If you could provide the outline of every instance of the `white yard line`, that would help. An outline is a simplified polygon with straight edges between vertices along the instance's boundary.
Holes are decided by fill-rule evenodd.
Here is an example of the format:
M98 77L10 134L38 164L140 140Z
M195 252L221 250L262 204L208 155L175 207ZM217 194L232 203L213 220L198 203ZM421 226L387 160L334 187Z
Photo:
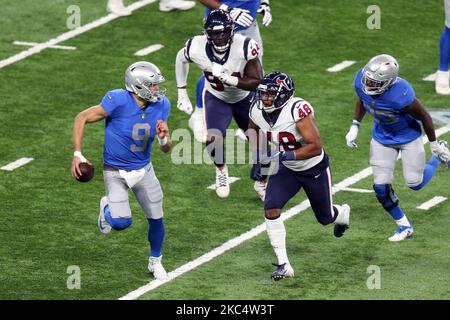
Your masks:
M349 67L355 63L357 62L355 61L350 61L346 60L342 62L335 65L334 66L327 69L325 69L329 72L338 72L343 70L344 69Z
M363 193L372 193L375 191L366 189L352 188L344 188L340 190L345 191L352 192Z
M436 196L434 197L428 201L425 202L416 208L419 208L417 209L428 210L433 207L446 200L447 200L447 198L442 196Z
M39 44L40 43L33 42L19 41L15 41L12 43L16 45L27 46L35 46ZM49 48L55 49L72 50L76 50L76 47L72 46L66 46L56 45L52 45L54 46L49 46Z
M0 168L2 170L8 171L12 171L34 160L35 159L31 158L23 157L25 158L21 158Z
M241 179L238 177L233 177L229 176L228 179L228 183L230 184L235 182ZM215 184L213 184L209 186L208 185L207 189L216 190L216 188Z
M28 49L10 57L0 61L0 69L4 67L27 58L57 44L65 41L72 38L98 27L110 22L113 20L120 18L121 17L114 14L109 14L105 16L80 27L67 32L60 35L55 38L48 40L47 42L38 44ZM142 0L134 3L127 7L129 9L132 11L139 9L142 7L152 3L157 0Z
M164 46L161 44L154 44L147 47L136 52L135 53L136 56L145 56L149 54L157 51L163 48Z
M226 242L220 246L197 258L168 273L168 278L165 280L153 280L147 284L127 294L118 300L134 300L146 293L162 285L163 284L171 281L183 274L207 262L233 248L244 242L257 236L266 230L266 225L264 223ZM333 194L343 190L365 178L371 175L372 171L371 167L368 167L336 184L333 187ZM304 200L304 201L288 210L282 213L283 220L287 220L310 207L309 200ZM436 136L438 137L450 131L450 126L445 126L436 130ZM424 135L423 140L425 144L429 140Z
M430 81L434 82L436 79L436 77L437 73L435 73L428 75L429 76L423 78L424 81Z

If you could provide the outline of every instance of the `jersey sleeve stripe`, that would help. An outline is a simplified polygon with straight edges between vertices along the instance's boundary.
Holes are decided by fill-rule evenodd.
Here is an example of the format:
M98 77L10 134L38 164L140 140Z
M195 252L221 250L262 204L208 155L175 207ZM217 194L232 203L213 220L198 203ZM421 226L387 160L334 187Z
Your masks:
M244 42L244 56L247 61L248 59L247 60L248 51L248 46L251 39L252 38L249 38L247 37Z
M186 46L186 48L184 52L185 57L189 62L193 62L192 61L190 58L190 53L189 55L191 45L192 43L192 38L190 38L187 43Z
M300 100L296 102L292 105L291 110L291 114L294 121L295 121L294 113L294 109L303 101L301 100Z

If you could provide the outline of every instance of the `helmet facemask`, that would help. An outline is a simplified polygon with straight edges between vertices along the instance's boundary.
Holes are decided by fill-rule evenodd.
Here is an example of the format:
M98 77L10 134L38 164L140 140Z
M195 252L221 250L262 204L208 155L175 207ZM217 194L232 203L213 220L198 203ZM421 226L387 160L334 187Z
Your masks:
M383 93L392 83L394 79L390 79L382 81L376 80L367 75L367 73L363 73L361 80L363 91L368 95L378 95Z
M216 52L221 53L225 53L229 48L230 47L233 35L233 30L234 29L221 26L216 26L219 28L213 27L215 28L208 29L205 31L207 36L208 41L212 46Z

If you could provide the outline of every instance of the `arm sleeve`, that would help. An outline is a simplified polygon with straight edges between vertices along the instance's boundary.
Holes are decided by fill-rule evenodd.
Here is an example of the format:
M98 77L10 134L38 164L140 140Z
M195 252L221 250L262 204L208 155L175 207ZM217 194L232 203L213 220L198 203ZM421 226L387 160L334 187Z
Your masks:
M177 87L185 87L187 84L187 79L189 71L189 61L186 57L186 47L183 47L177 54L176 59L175 68Z
M112 91L108 91L102 100L100 104L105 111L107 112L110 117L113 115L114 111L117 107L118 106L117 99L114 92Z
M253 39L249 38L246 38L244 42L244 50L245 58L248 62L248 60L252 60L258 57L260 53L260 47L258 43Z
M163 108L162 119L163 121L167 121L168 118L170 113L170 102L166 97L164 100Z
M296 122L301 120L311 115L314 117L314 111L312 106L306 101L302 100L297 100L299 101L294 102L291 109L291 113L294 121Z

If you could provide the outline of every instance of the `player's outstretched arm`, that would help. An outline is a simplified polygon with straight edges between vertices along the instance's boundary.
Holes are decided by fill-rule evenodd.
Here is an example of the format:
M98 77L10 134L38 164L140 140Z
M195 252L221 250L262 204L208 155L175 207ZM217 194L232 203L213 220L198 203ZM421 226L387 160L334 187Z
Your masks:
M352 148L357 148L357 144L355 142L356 139L358 134L360 123L362 120L366 112L364 108L360 99L359 98L356 102L355 108L355 112L352 123L352 124L346 136L347 147L348 146Z
M178 89L178 93L177 108L182 111L188 114L191 114L193 110L193 107L188 96L187 91L187 81L189 70L189 62L186 58L185 53L186 48L184 47L177 53L175 65L176 80Z
M430 115L423 105L422 104L417 98L415 98L411 105L410 105L403 109L405 111L404 112L408 113L418 120L421 121L425 132L430 142L435 141L436 141L436 138L435 131L432 119Z
M78 114L75 118L73 128L73 134L72 139L73 141L74 155L71 168L71 173L73 177L77 178L82 175L79 166L80 162L88 162L81 152L82 148L82 143L85 124L99 121L105 119L108 115L104 109L99 105L97 105L84 110Z
M166 153L170 152L171 148L171 142L168 125L166 121L160 120L158 120L156 124L156 131L159 145L160 145L161 150L165 153Z
M244 73L244 78L239 78L238 82L237 87L241 89L251 91L255 90L260 83L263 77L262 69L261 64L258 58L253 59L248 61L245 68Z
M295 150L295 160L303 160L311 158L317 156L321 154L323 148L321 142L319 131L315 124L312 116L310 115L296 122L296 126L300 133L303 137L304 141L302 147Z

